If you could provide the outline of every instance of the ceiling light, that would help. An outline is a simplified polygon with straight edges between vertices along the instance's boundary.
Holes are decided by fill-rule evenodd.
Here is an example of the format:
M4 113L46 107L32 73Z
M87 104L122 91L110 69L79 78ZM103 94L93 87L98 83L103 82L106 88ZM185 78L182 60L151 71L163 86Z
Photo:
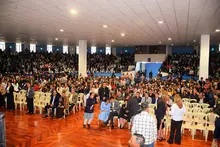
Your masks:
M107 28L108 26L107 25L103 25L103 28Z
M174 45L172 44L171 44L172 46Z
M165 23L162 21L157 22L160 24L161 24Z
M161 44L161 42L158 43Z
M217 29L214 31L219 32L220 32L220 29Z
M123 33L121 33L121 36L125 36L125 34Z
M37 45L37 42L36 43Z
M188 43L187 46L189 45Z
M60 28L60 32L63 32L65 30L61 29Z
M127 45L126 46L127 48Z
M58 40L58 38L55 38L55 40Z
M73 14L77 14L77 11L75 9L71 9L70 13L71 12Z
M25 44L25 41L24 42Z
M168 38L168 40L172 40L172 38Z
M196 40L193 41L196 42Z
M111 41L114 42L114 40Z

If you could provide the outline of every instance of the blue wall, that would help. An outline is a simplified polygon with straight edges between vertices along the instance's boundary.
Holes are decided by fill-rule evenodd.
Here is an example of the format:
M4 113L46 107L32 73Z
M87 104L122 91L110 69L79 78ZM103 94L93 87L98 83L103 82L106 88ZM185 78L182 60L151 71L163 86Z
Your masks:
M153 77L156 77L158 73L158 71L160 68L162 64L163 63L147 63L145 64L146 72L146 77L149 78L149 72L152 71L153 75Z
M6 43L5 46L6 44L6 48L10 48L11 51L15 51L16 47L16 43Z
M172 54L182 54L186 53L188 54L191 53L189 54L193 53L194 49L194 47L193 46L189 46L183 47L174 46L173 48L172 46Z
M119 47L121 48L116 48L116 53L117 55L120 54L128 53L133 54L135 53L135 48L133 47Z
M63 53L63 46L52 46L52 50L54 54L55 53L58 52Z
M36 47L36 51L39 52L47 52L47 45L38 45L37 43Z

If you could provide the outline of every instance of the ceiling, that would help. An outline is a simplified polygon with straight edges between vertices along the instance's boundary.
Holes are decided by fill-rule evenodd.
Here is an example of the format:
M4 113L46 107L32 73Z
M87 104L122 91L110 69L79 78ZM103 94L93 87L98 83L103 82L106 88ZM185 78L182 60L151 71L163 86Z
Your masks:
M200 34L211 34L211 43L220 43L220 33L215 32L216 29L220 29L220 0L0 0L0 40L12 42L37 42L41 44L68 45L77 45L79 39L87 40L89 44L99 46L104 45L117 46L149 45L156 45L160 43L168 45L184 45L188 44L192 45L200 42ZM78 14L70 14L71 9L77 10ZM122 32L126 35L124 37L120 36ZM158 21L163 21L163 24L159 24ZM107 25L107 28L103 28L103 25ZM64 32L60 32L60 28L64 30ZM169 42L168 38L173 38ZM54 39L58 37L58 41Z

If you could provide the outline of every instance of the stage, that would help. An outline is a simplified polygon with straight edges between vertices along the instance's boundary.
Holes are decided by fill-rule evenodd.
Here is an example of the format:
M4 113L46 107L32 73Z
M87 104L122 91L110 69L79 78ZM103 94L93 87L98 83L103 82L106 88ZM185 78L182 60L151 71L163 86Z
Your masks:
M99 113L99 107L97 104L95 107L95 118L91 124L91 128L90 130L82 128L83 120L83 110L78 112L74 115L72 114L65 119L58 119L42 118L42 116L38 114L31 115L27 115L24 113L17 110L14 112L6 111L6 141L7 147L27 147L31 146L36 147L126 147L129 145L127 143L130 137L130 133L126 125L126 129L120 129L116 128L112 130L108 127L102 128L99 127L97 118ZM210 136L207 142L203 141L202 132L195 136L195 140L192 140L189 132L185 130L185 133L182 138L182 146L195 147L210 147L212 139ZM166 146L175 147L179 147L179 145L170 145L165 141L161 142L157 142L155 146L158 147ZM2 108L0 111L4 111Z

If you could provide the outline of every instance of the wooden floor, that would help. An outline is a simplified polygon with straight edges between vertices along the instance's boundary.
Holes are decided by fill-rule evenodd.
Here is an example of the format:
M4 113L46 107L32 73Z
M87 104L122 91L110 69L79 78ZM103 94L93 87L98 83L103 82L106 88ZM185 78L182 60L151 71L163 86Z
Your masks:
M127 143L130 137L130 133L128 129L111 129L107 127L105 128L100 128L97 123L97 117L99 112L99 108L98 104L95 108L95 118L91 124L91 128L90 130L82 128L83 120L83 111L76 113L78 114L68 116L65 120L63 119L56 119L52 120L49 118L44 119L41 115L37 114L30 116L20 112L20 110L13 112L6 111L6 141L7 147L27 147L31 146L36 147L126 147L129 145ZM169 147L185 146L188 147L210 147L212 139L211 133L209 139L206 143L199 131L194 140L191 139L189 132L185 131L185 133L182 138L182 145L170 145L165 141L156 143L156 147L168 146ZM5 111L1 109L0 111Z

